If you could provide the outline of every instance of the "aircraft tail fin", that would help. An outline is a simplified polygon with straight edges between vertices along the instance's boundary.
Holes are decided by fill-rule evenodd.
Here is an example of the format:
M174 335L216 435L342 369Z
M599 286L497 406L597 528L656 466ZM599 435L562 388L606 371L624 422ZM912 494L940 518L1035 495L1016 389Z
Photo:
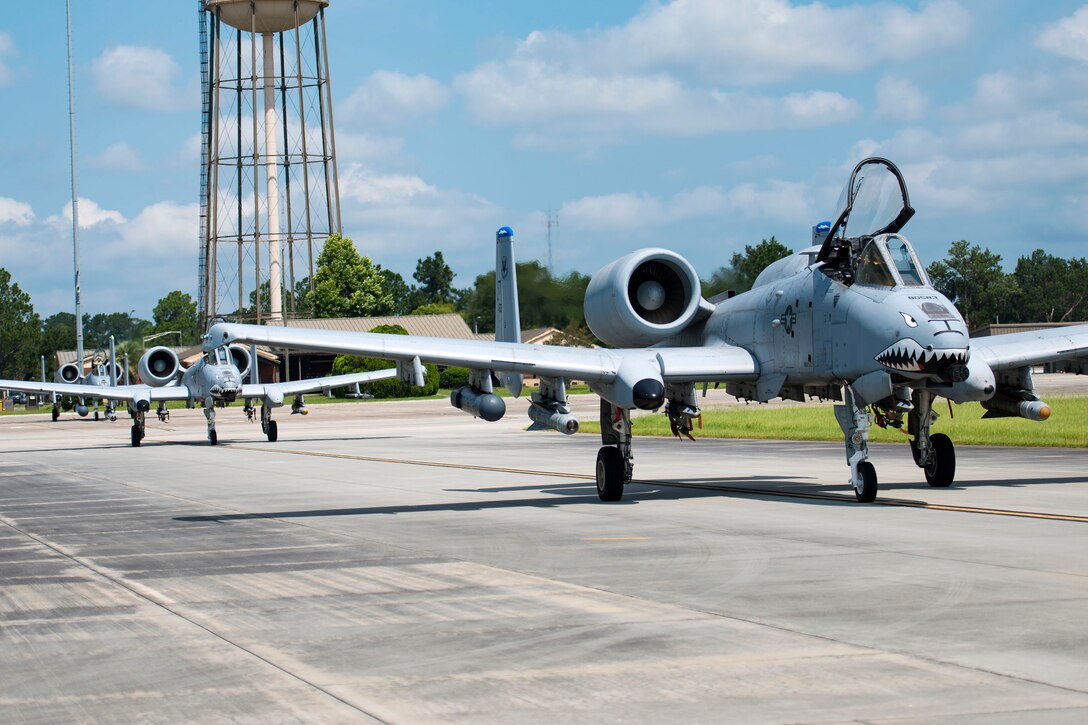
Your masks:
M501 342L521 343L520 317L515 260L513 249L513 229L504 226L496 232L496 262L495 341ZM520 395L522 388L522 379L519 373L502 373L499 377L506 388L516 397Z
M118 367L116 363L116 352L114 336L110 334L109 339L109 355L108 368L110 385L116 388L118 381Z

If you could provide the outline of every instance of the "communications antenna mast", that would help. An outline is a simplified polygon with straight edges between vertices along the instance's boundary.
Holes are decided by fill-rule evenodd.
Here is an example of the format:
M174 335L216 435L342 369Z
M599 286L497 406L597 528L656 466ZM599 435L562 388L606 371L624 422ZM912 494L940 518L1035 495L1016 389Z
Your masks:
M558 217L558 213L549 209L547 213L546 224L546 229L547 233L546 237L547 249L547 264L549 272L554 275L553 253L552 234L553 228L558 232L559 221Z

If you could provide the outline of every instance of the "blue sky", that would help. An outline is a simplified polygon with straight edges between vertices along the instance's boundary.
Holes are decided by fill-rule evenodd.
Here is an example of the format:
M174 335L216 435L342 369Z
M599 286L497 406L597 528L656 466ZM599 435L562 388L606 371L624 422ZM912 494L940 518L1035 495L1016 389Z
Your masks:
M332 0L327 17L345 232L364 254L410 279L416 259L441 248L463 287L491 266L495 229L514 226L520 259L545 258L546 210L558 213L559 231L553 237L556 272L592 272L615 257L645 245L675 248L707 276L745 245L773 235L794 249L806 245L811 224L827 218L852 165L867 155L885 155L903 169L917 214L905 231L928 262L942 257L952 241L964 238L1002 254L1008 266L1037 247L1065 257L1088 255L1088 7L1076 2L973 1L804 3L781 0L692 0L672 3L500 2L437 3L406 0ZM73 18L84 310L91 312L131 311L148 319L156 301L173 288L196 294L199 103L196 2L73 1ZM6 14L0 25L0 260L44 315L72 308L67 107L64 1L46 0Z

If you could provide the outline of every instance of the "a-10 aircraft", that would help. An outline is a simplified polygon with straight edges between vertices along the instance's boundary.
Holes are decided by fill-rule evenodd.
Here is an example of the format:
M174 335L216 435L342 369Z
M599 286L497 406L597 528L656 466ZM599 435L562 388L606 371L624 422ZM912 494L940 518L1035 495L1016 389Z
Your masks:
M0 380L0 388L33 393L90 397L108 400L107 418L113 413L113 401L124 402L133 421L131 429L131 446L139 447L145 435L145 418L153 403L158 403L156 412L161 422L169 418L167 401L184 401L190 406L198 402L203 405L209 442L215 446L218 442L215 422L216 410L240 398L246 401L245 412L252 420L258 413L251 403L261 401L259 413L263 431L271 443L278 439L278 424L271 416L272 408L282 406L286 397L293 396L292 413L306 413L302 394L395 377L396 368L278 383L243 383L244 379L257 362L246 348L238 344L211 350L189 368L183 368L176 354L169 347L154 347L144 353L137 364L143 384L117 385L115 372L111 372L109 380L94 383L92 388L80 382L77 367L75 381L55 383L7 380ZM53 415L56 421L57 408L55 403Z
M55 376L57 382L84 386L78 394L79 399L75 406L75 412L81 417L86 417L90 413L86 400L92 400L94 420L99 420L98 403L104 398L98 393L97 388L116 385L122 373L121 367L116 362L115 346L111 335L109 356L102 350L97 350L92 354L90 371L84 374L78 362L68 363L58 369ZM116 413L112 402L107 399L104 414L106 419L112 421L116 420ZM52 421L58 421L60 414L58 396L53 394Z
M601 398L602 446L596 459L596 487L601 500L619 500L632 475L631 409L664 410L676 432L690 432L699 414L696 386L723 382L736 397L762 401L774 399L836 399L835 415L844 435L851 484L859 502L873 502L877 494L877 476L867 446L871 423L907 429L913 456L930 486L943 487L953 483L956 464L953 444L945 434L932 432L935 397L982 403L990 416L1014 416L1044 421L1051 410L1034 392L1031 366L1056 361L1067 371L1088 375L1088 325L996 336L971 343L966 324L954 305L931 285L909 241L899 232L914 213L901 172L887 159L868 158L854 168L823 242L769 265L746 293L702 299L699 276L688 261L667 249L640 249L605 266L592 278L585 296L585 319L596 336L614 349L584 349L492 342L314 330L222 323L211 327L203 345L209 350L239 342L396 359L402 376L409 380L423 361L471 368L470 384L450 395L454 406L490 421L502 416L506 404L492 392L496 374L528 373L541 379L529 409L531 419L567 433L578 429L566 401L566 380L585 380Z

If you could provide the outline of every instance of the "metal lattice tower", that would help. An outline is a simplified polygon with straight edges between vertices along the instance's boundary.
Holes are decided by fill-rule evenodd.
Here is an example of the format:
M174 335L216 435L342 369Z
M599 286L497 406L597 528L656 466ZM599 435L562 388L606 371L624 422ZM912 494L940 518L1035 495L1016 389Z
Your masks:
M295 295L307 279L312 287L316 246L341 229L340 211L324 13L329 0L201 0L201 59L204 96L201 189L200 311L204 322L215 316L276 325L295 314Z

